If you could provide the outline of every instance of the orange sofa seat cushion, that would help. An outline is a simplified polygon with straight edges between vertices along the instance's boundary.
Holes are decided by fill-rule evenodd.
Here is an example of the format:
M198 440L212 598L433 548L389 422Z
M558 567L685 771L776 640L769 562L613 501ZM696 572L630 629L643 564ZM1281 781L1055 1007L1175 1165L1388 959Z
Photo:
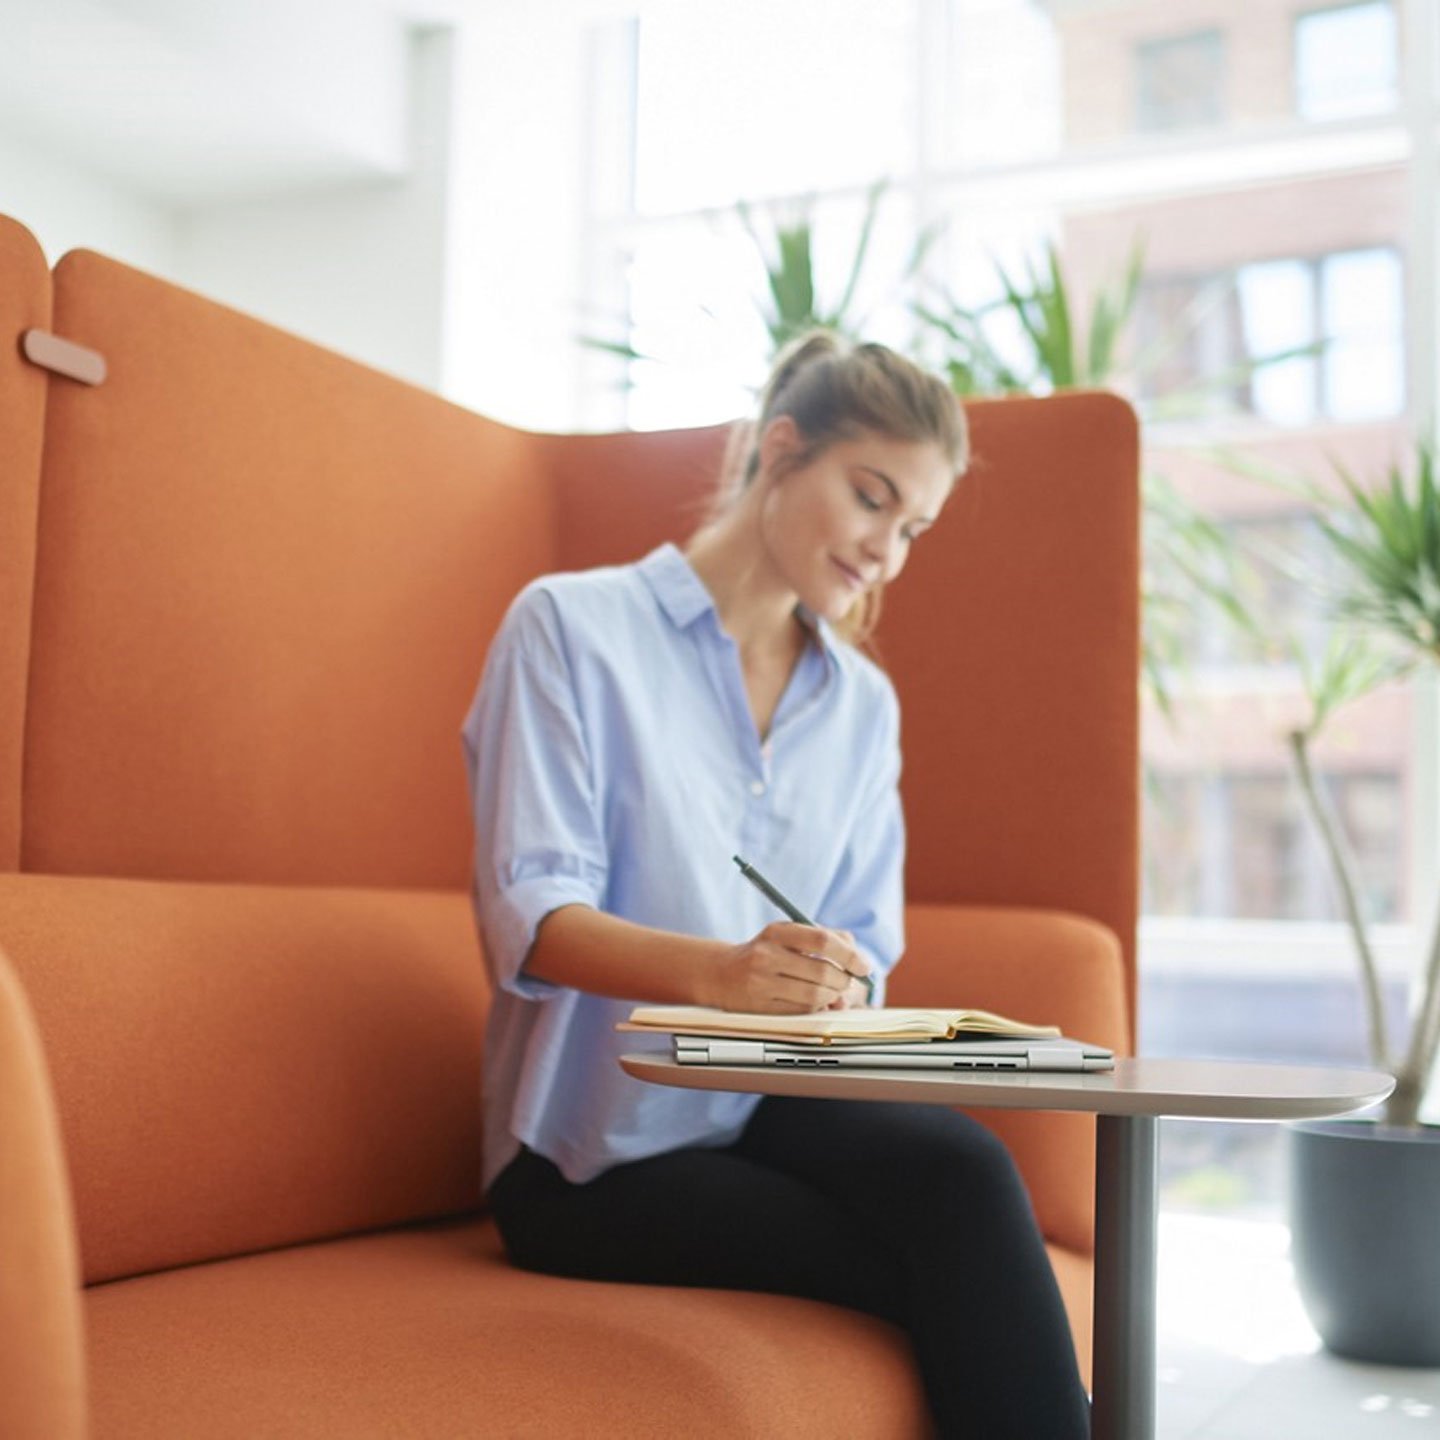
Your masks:
M505 1263L493 1224L471 1221L324 1243L92 1287L86 1299L96 1440L325 1435L351 1440L493 1436L759 1437L828 1431L847 1440L916 1440L927 1433L923 1399L906 1338L884 1322L816 1302L746 1293L573 1281L518 1272Z
M3 944L29 995L49 1063L73 1190L84 1277L94 1281L478 1207L480 1167L480 1065L488 992L468 901L464 893L263 887L0 875Z

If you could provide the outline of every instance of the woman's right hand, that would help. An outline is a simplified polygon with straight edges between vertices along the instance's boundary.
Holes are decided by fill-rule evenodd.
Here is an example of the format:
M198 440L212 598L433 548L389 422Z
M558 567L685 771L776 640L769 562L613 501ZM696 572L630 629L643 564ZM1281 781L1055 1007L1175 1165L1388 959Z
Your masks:
M724 951L707 977L706 994L700 1002L712 1008L755 1013L798 1014L833 1008L850 992L853 980L864 980L870 968L860 956L849 933L782 921L770 924L756 936Z

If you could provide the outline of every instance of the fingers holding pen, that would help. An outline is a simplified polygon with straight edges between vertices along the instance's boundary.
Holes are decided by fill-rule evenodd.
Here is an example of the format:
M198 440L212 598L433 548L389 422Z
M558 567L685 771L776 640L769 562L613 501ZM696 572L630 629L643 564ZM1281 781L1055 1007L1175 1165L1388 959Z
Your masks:
M717 969L715 995L723 1009L770 1013L802 1013L863 1003L855 997L863 992L869 968L846 933L789 921L776 921L749 940L726 950Z
M793 954L829 965L836 973L835 988L842 989L850 978L864 980L869 974L869 966L861 957L849 932L833 930L818 926L786 922L776 922L766 927L762 933Z
M763 875L738 854L732 857L744 877L789 918L789 922L776 922L766 927L751 945L739 948L747 952L754 947L778 947L796 956L829 965L836 973L828 978L809 967L798 968L793 958L776 976L785 982L784 1001L794 1002L794 986L810 987L809 1002L804 1008L812 1010L842 1008L870 1003L874 996L874 981L870 965L861 958L850 932L819 927ZM778 992L772 998L779 1004L782 995Z
M860 953L850 932L841 930L827 930L820 927L809 927L826 940L818 949L807 949L804 953L833 967L840 987L838 993L819 1007L826 1009L843 1009L864 1007L872 1002L874 995L874 979L871 965Z

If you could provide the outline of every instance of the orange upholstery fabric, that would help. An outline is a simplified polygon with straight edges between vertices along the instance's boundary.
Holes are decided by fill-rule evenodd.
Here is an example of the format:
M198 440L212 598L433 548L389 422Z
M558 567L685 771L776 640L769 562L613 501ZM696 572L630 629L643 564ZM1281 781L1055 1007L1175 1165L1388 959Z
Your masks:
M1090 1257L1053 1244L1047 1244L1047 1249L1067 1312L1074 1341L1082 1379L1088 1390L1092 1385L1093 1363L1093 1313L1094 1267Z
M1134 412L1118 397L1066 394L1046 401L998 401L970 407L975 461L935 531L924 538L888 601L880 641L902 705L905 772L902 783L910 842L906 890L911 902L1040 907L1088 916L1109 927L1124 947L1130 1025L1134 1015L1134 935L1138 904L1139 766L1138 761L1139 571L1138 435Z
M891 1003L973 1005L1041 1023L1057 1023L1069 1034L1123 1051L1128 1039L1124 960L1117 936L1098 923L1071 915L1023 910L924 905L907 909L907 951L888 989ZM991 1110L977 1114L1008 1143L1026 1180L1043 1232L1051 1240L1081 1255L1093 1254L1094 1194L1094 1119L1086 1115Z
M93 1287L86 1296L97 1440L188 1440L192 1437L343 1436L348 1440L493 1436L721 1436L744 1440L817 1433L817 1422L849 1440L918 1440L925 1432L923 1403L905 1339L881 1321L817 1303L772 1296L574 1281L522 1274L504 1264L492 1225L475 1223L364 1237Z
M0 876L4 943L32 1001L47 1047L73 1185L85 1279L91 1281L474 1208L478 1204L480 1060L486 990L466 896L456 894L205 885L34 876Z
M0 533L5 547L0 555L0 871L17 869L20 859L22 789L22 741L30 659L34 556L46 391L46 373L24 362L20 347L22 334L30 328L51 329L51 278L42 252L31 234L14 221L0 215L0 332L6 339L0 350Z
M689 431L541 437L543 459L556 494L556 566L566 570L631 561L665 540L683 541L701 524L713 499L730 427L719 426Z
M0 593L0 940L21 986L0 969L0 1334L25 1333L0 1359L0 1435L85 1433L77 1269L84 1275L91 1430L100 1435L651 1433L922 1435L916 1375L900 1336L861 1317L777 1297L580 1284L512 1272L478 1213L481 1045L488 998L467 895L471 837L458 732L491 636L512 596L536 573L624 560L691 530L707 505L725 431L577 437L518 433L97 255L77 251L56 267L50 329L104 353L110 378L94 390L44 375L18 360L18 330L47 322L53 284L28 233L0 219ZM1118 399L1095 395L972 405L976 465L889 600L879 644L904 706L911 947L891 990L895 1003L976 1003L1043 1020L1124 1050L1133 1038L1137 834L1138 485L1134 417ZM1082 1359L1088 1366L1094 1125L1083 1117L984 1114L1015 1151L1045 1230Z
M0 1432L9 1440L81 1440L85 1433L85 1368L75 1235L63 1151L41 1045L24 993L4 955L0 953Z
M22 868L36 872L325 885L466 886L470 829L457 733L493 628L518 588L552 563L552 498L525 436L188 293L87 252L62 259L55 273L57 326L106 354L111 376L100 388L53 387L47 425L26 767L29 792Z

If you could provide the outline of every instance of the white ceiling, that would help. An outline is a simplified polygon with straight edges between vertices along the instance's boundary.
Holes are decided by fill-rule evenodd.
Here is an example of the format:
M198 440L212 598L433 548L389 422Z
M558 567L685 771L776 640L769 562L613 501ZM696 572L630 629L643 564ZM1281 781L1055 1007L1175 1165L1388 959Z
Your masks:
M98 173L156 202L180 207L380 179L405 167L406 31L411 19L393 0L0 0L0 135Z

